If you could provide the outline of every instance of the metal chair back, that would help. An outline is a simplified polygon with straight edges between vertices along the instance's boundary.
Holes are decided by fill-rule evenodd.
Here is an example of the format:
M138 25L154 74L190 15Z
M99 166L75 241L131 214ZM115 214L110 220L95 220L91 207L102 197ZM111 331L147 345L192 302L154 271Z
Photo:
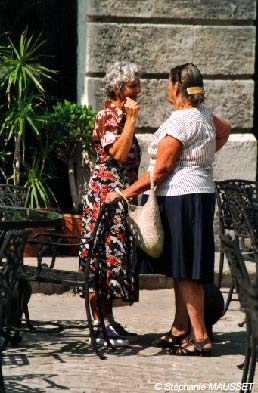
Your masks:
M8 184L0 184L0 205L11 206L28 207L29 203L29 200L31 189L30 187L17 186Z
M252 385L256 367L256 353L258 333L257 314L258 299L257 294L257 284L252 283L245 264L245 261L241 253L237 239L232 240L229 235L221 235L221 239L222 245L228 260L230 269L243 311L244 311L246 316L245 320L246 324L246 341L245 358L243 366L242 384L248 382L250 388ZM247 391L251 391L251 389Z
M226 230L235 230L236 228L233 221L231 210L232 203L236 202L235 201L235 196L239 196L238 201L247 206L258 206L258 183L252 181L236 179L230 179L232 180L218 181L215 182L216 192L216 197L218 208L219 217L221 229L221 233L225 233ZM241 236L241 225L237 229Z
M219 236L223 235L228 232L232 234L234 232L240 242L243 249L245 248L245 239L249 237L248 231L246 229L242 224L243 220L243 216L240 214L241 212L240 206L252 207L253 206L258 206L258 183L251 181L239 179L232 179L228 180L215 182L219 221ZM223 248L220 243L220 258L219 265L218 286L221 286L224 261L224 255ZM252 256L247 254L246 257L252 260Z

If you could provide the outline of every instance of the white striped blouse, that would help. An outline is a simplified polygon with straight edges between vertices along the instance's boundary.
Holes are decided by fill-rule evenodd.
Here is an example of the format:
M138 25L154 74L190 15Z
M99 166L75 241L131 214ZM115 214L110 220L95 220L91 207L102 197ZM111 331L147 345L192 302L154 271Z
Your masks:
M198 108L193 108L174 111L171 115L160 127L155 133L153 140L148 150L150 157L150 167L154 166L156 161L158 144L167 134L182 142L182 150L176 165L171 175L167 177L163 183L156 187L156 195L165 196L172 196L196 193L214 193L213 171L212 166L215 157L216 137L216 133L211 112L201 104Z

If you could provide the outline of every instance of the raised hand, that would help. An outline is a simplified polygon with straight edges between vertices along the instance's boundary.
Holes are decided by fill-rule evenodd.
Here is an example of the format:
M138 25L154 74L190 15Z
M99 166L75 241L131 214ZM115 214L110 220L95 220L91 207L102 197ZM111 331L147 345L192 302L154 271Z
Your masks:
M126 112L126 117L129 118L129 117L134 118L136 119L138 116L139 108L139 104L134 100L128 97L126 97L126 101L124 105L124 108Z

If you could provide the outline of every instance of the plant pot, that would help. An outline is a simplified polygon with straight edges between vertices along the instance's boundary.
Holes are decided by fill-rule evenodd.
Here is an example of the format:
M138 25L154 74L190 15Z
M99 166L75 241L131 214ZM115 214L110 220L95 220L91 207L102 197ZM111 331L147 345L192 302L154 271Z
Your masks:
M28 236L28 240L32 240L35 234L36 235L38 233L45 233L48 228L42 227L39 227L35 228L28 228L32 233ZM27 243L26 242L23 254L24 257L36 257L35 253L33 249L32 245L31 245Z
M82 215L76 214L78 215L70 214L64 214L63 216L63 220L59 227L57 228L57 232L67 235L76 236L81 236L82 224ZM65 251L65 255L77 256L79 252L79 246L73 246L69 247L66 247L64 253ZM71 240L70 243L74 243L74 240ZM69 239L68 238L67 243L69 243Z
M33 228L26 228L31 231L31 233L28 237L28 240L32 240L35 234L36 235L38 233L44 233L49 230L50 227L37 227ZM31 244L26 243L25 246L23 256L26 257L36 257L35 253ZM42 208L39 208L39 210L47 210L47 208Z

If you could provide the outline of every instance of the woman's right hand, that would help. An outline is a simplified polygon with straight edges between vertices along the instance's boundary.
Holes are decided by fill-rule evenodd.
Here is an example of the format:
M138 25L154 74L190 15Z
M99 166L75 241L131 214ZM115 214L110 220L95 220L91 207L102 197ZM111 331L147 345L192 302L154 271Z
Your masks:
M127 119L130 118L137 119L138 115L139 108L139 104L134 100L128 97L126 97L126 101L124 105L124 108L126 113L126 117Z
M132 98L126 97L126 101L124 105L124 109L126 113L126 121L121 135L113 144L109 149L110 155L112 155L114 159L120 162L125 163L127 160L129 152L130 151L135 130L135 126L138 115L139 107L138 103L134 100Z

